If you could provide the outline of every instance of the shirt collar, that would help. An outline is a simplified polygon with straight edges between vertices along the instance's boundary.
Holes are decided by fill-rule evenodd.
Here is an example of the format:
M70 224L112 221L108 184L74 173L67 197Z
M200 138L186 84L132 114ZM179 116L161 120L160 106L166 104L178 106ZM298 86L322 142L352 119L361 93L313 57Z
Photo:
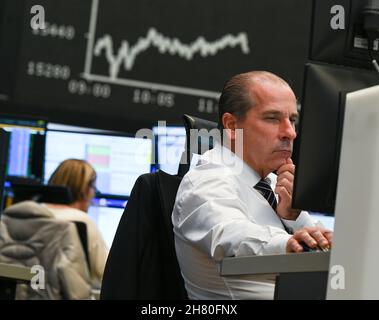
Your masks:
M217 142L214 147L215 153L218 156L217 161L222 161L222 164L228 167L238 176L241 181L250 186L254 186L261 180L261 176L242 159L229 149ZM264 179L271 180L267 181L272 185L275 179L275 175L271 173Z

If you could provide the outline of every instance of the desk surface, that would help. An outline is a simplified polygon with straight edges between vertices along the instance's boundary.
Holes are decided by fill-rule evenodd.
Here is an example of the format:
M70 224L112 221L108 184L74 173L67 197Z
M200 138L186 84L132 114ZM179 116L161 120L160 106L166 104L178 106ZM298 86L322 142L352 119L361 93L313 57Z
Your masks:
M31 269L30 268L16 265L12 265L8 264L0 263L0 278L6 278L15 280L19 280L30 281L34 275L34 274L31 273Z
M290 254L255 256L250 256L226 258L222 260L220 275L225 276L240 275L269 274L273 274L297 272L309 272L328 271L329 269L330 252L321 252L292 253Z

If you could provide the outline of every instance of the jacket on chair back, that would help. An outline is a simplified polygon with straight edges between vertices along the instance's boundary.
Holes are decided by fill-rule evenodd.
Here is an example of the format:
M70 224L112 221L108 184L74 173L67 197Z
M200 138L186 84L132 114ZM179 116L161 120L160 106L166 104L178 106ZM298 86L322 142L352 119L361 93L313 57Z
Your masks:
M162 171L142 175L137 179L118 227L107 261L102 284L101 299L183 299L187 297L176 256L171 215L176 194L181 178L167 174Z
M22 265L28 267L39 265L44 268L44 288L35 290L28 284L19 284L16 293L16 299L88 299L91 295L90 279L88 269L77 231L73 223L56 219L46 207L32 201L24 201L7 208L2 214L0 225L0 262L4 263Z

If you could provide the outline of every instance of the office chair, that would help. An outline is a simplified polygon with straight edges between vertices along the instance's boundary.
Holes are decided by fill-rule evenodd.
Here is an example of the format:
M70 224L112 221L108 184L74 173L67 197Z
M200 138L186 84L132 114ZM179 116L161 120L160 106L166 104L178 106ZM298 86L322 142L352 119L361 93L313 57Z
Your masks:
M186 132L186 148L184 152L179 166L178 175L183 177L187 173L190 167L193 155L194 154L200 155L209 150L213 148L215 141L214 141L220 133L217 123L207 120L196 117L190 115L184 114L183 116L183 120Z
M84 252L87 264L89 270L91 270L90 259L89 257L88 242L87 227L85 222L77 221L73 221L73 222L75 225L83 251Z
M133 188L123 215L121 219L107 260L102 283L100 300L138 299L183 299L187 297L176 256L171 215L178 187L182 178L170 175L162 171L141 175L137 180Z
M179 169L178 176L170 175L162 171L142 175L137 179L118 227L107 261L103 278L100 299L186 299L187 295L176 255L171 217L177 191L183 176L189 169L189 161ZM190 137L190 129L212 129L217 127L216 123L193 117L185 116L187 137ZM190 144L188 143L184 153L190 155ZM200 142L210 141L205 136L200 138ZM200 148L197 152L201 152L205 148Z

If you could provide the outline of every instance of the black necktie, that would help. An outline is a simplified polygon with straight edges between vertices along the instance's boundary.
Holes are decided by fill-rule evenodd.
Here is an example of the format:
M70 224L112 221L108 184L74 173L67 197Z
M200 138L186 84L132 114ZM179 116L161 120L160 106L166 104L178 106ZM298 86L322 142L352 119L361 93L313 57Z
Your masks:
M276 213L277 203L276 198L274 193L272 189L271 188L270 184L263 179L262 179L253 187L256 189L261 193L271 206ZM283 226L287 233L292 234L293 234L292 230L285 225L281 219L280 220Z
M253 187L256 189L261 193L271 206L276 213L277 203L274 192L273 191L271 188L270 184L263 179L262 179Z

